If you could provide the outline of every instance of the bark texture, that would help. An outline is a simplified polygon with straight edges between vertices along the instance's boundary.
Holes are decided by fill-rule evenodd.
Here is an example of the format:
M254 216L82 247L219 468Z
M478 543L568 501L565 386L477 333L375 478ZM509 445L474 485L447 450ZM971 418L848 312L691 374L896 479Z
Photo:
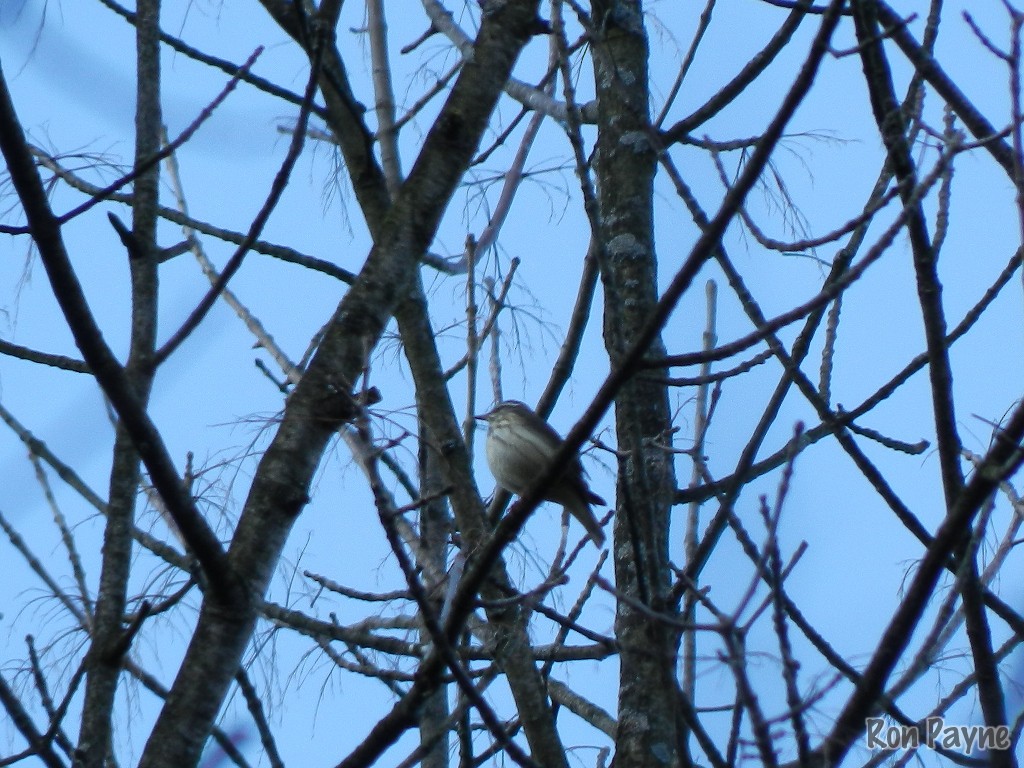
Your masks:
M677 691L674 660L678 643L677 633L628 601L638 601L655 613L670 614L676 609L668 603L668 546L669 514L675 486L673 456L665 449L671 423L668 394L664 385L633 379L623 387L615 402L616 437L620 454L614 534L616 588L630 600L618 600L615 629L620 648L619 717L614 766L678 766L680 762L675 710ZM596 157L599 199L602 277L605 294L604 343L614 368L648 321L658 301L657 264L653 231L653 184L657 157L649 138L648 47L641 2L615 0L593 3L594 19L602 22L600 37L593 45L599 134ZM648 355L661 356L665 350L659 338L648 350Z

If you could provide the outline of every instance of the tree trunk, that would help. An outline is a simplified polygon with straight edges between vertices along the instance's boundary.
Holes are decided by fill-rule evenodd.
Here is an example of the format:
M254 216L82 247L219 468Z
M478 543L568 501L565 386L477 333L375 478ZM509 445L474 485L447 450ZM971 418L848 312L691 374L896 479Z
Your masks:
M615 767L681 765L675 714L677 691L675 664L678 635L670 626L652 620L648 612L636 609L632 601L638 601L655 613L671 614L675 608L668 604L668 522L675 481L672 455L666 449L671 421L666 387L636 379L627 384L616 399L616 433L620 452L614 537L617 590L631 601L618 600L615 629L620 646L619 718ZM627 0L593 3L595 22L600 20L600 38L593 44L599 132L596 157L599 199L602 276L605 294L604 332L606 348L614 367L645 324L658 300L656 256L653 233L653 181L657 157L649 139L647 45L641 3ZM665 354L660 338L648 354Z

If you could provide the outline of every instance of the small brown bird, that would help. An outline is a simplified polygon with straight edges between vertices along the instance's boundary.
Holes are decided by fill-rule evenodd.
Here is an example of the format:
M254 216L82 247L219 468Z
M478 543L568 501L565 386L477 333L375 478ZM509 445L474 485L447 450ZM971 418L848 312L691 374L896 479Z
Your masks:
M475 418L488 422L485 457L499 487L520 496L539 478L564 441L548 423L522 402L510 400L499 403L491 411ZM584 526L594 543L599 547L604 545L605 536L591 508L591 504L605 505L605 501L588 487L578 454L567 466L562 476L547 489L543 498L561 505Z

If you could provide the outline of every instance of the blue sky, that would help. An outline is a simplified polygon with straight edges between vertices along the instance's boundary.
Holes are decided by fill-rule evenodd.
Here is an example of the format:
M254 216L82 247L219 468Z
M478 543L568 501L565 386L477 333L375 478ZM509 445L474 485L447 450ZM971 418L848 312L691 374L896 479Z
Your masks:
M810 618L852 661L865 660L920 548L898 525L832 441L824 441L800 458L780 535L789 552L803 539L811 544L789 587ZM131 29L96 3L27 1L0 6L0 61L31 139L64 152L97 153L122 164L132 155ZM220 305L158 377L151 410L178 462L191 450L201 465L231 464L208 473L210 516L236 513L255 463L251 452L265 445L282 397L253 366L252 338L227 308ZM548 122L531 156L532 178L521 190L495 252L488 254L485 270L502 271L514 255L523 261L514 293L520 336L506 324L505 395L533 401L542 390L566 325L588 235L562 131ZM879 139L868 114L858 58L828 59L821 79L796 117L776 161L797 205L818 235L853 216L878 172ZM178 159L192 214L243 231L266 195L289 141L277 128L292 124L296 110L241 86L187 146ZM923 348L908 245L900 239L844 303L833 400L852 408ZM294 532L287 562L371 589L392 589L396 577L360 475L339 445L321 466L313 503ZM957 164L953 221L940 267L951 325L971 305L1021 241L1011 185L985 154L977 151ZM99 395L87 378L0 357L0 401L103 494L112 432ZM953 356L960 423L967 449L983 453L994 421L1020 396L1021 289L1013 285ZM370 245L348 189L334 190L330 151L309 145L263 237L357 271ZM304 641L278 635L284 665L266 678L274 691L296 686L315 717L279 712L289 754L335 759L365 733L369 719L342 736L330 724L353 714L350 701L380 696L380 686L352 676L329 676ZM254 71L298 92L306 81L305 63L253 3L201 1L167 9L162 26L200 48L240 62L259 44L266 47ZM336 281L252 253L231 285L296 360L345 292ZM0 338L52 352L76 354L57 314L43 272L23 240L0 242ZM769 37L784 13L751 0L723 1L669 123L698 106ZM111 347L123 353L127 294L125 254L103 215L72 222L64 233ZM824 269L812 259L769 253L734 226L725 243L769 316L808 298L820 287ZM1007 120L1006 72L976 41L950 2L937 56L997 126ZM64 557L20 442L0 431L0 511L21 528L39 554L57 561ZM771 364L726 387L707 450L713 471L725 475L779 375ZM774 111L816 25L808 23L765 81L702 129L718 140L756 135ZM863 445L931 529L940 521L943 508L936 455L902 456L867 442ZM164 57L165 121L174 136L223 88L224 76L169 52ZM666 93L695 22L697 4L649 3L654 99ZM932 439L927 379L922 374L864 421L902 440ZM15 656L23 635L51 613L45 603L30 603L36 584L19 563L0 590L0 633ZM563 433L572 425L607 371L598 316L591 322L575 377L551 419ZM658 186L658 248L663 282L671 277L697 234L689 216L663 177ZM162 339L182 321L207 284L187 255L162 269ZM415 102L428 72L442 72L454 61L448 45L432 40L407 57L394 57L399 105ZM498 188L491 186L485 205L471 188L454 201L434 248L444 256L460 253L467 230L479 234ZM558 511L548 506L535 515L511 559L525 581L536 581L557 537ZM408 375L393 344L384 343L373 370L396 427L411 427ZM664 338L672 353L699 348L704 296L699 288L683 299ZM734 576L742 555L727 540L705 576L715 600L729 606L748 581ZM673 154L710 213L722 195L709 159L692 149ZM425 272L439 328L463 315L464 283ZM57 485L57 498L73 520L84 551L98 552L100 522L70 491ZM738 304L714 268L701 276L720 280L719 340L725 342L750 330ZM757 190L750 200L751 213L776 238L791 235L776 203ZM593 678L574 672L571 682L613 709L614 675L593 664ZM357 3L348 3L341 27L341 49L366 58ZM1000 2L965 3L997 42L1005 43L1005 17ZM172 679L176 652L152 636L140 651L164 682ZM792 398L764 450L782 445L797 418L814 421L806 402ZM420 14L396 12L389 4L389 24L398 48L426 28ZM613 498L612 461L599 453L587 463L596 491ZM299 602L309 611L337 610L343 622L364 609L320 597ZM740 512L755 521L757 493L773 494L776 476L754 483ZM301 591L286 564L271 596L285 603ZM692 389L672 394L681 414L682 443L692 422ZM1001 590L1008 601L1019 601L1019 567L1012 560ZM426 119L403 134L407 171ZM608 601L593 608L593 625L610 631L613 613ZM153 716L148 693L129 693L128 710ZM350 72L361 98L369 105L368 65ZM462 355L458 331L441 345L449 361ZM931 702L943 684L939 676L922 685L921 702ZM222 264L232 248L206 238L211 258ZM932 93L925 109L932 126L941 125L940 106ZM61 190L53 197L56 210L67 210L79 197ZM522 62L522 78L535 77L541 58ZM140 521L163 535L163 525L147 510ZM176 243L181 231L165 223L161 241ZM160 624L185 640L185 620ZM480 378L477 403L490 401L486 378ZM477 481L489 490L490 474L480 460ZM457 379L452 397L465 403L465 380ZM476 172L480 179L503 169L497 161ZM128 749L141 750L145 731L138 729ZM895 72L900 92L908 81L906 68ZM836 248L824 247L813 255L829 261ZM514 106L504 103L500 121L515 116ZM689 464L679 461L679 479L689 478ZM416 452L411 439L402 446L407 460ZM847 28L835 46L853 44Z

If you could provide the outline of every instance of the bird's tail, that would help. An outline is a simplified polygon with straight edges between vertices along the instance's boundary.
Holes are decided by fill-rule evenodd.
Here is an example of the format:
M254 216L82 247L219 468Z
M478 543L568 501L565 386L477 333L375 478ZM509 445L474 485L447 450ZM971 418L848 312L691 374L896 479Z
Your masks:
M604 505L603 499L588 490L585 495L586 501L582 498L573 499L570 503L564 505L571 515L577 519L585 528L591 539L598 548L603 547L605 542L605 534L593 511L590 506L591 503Z

